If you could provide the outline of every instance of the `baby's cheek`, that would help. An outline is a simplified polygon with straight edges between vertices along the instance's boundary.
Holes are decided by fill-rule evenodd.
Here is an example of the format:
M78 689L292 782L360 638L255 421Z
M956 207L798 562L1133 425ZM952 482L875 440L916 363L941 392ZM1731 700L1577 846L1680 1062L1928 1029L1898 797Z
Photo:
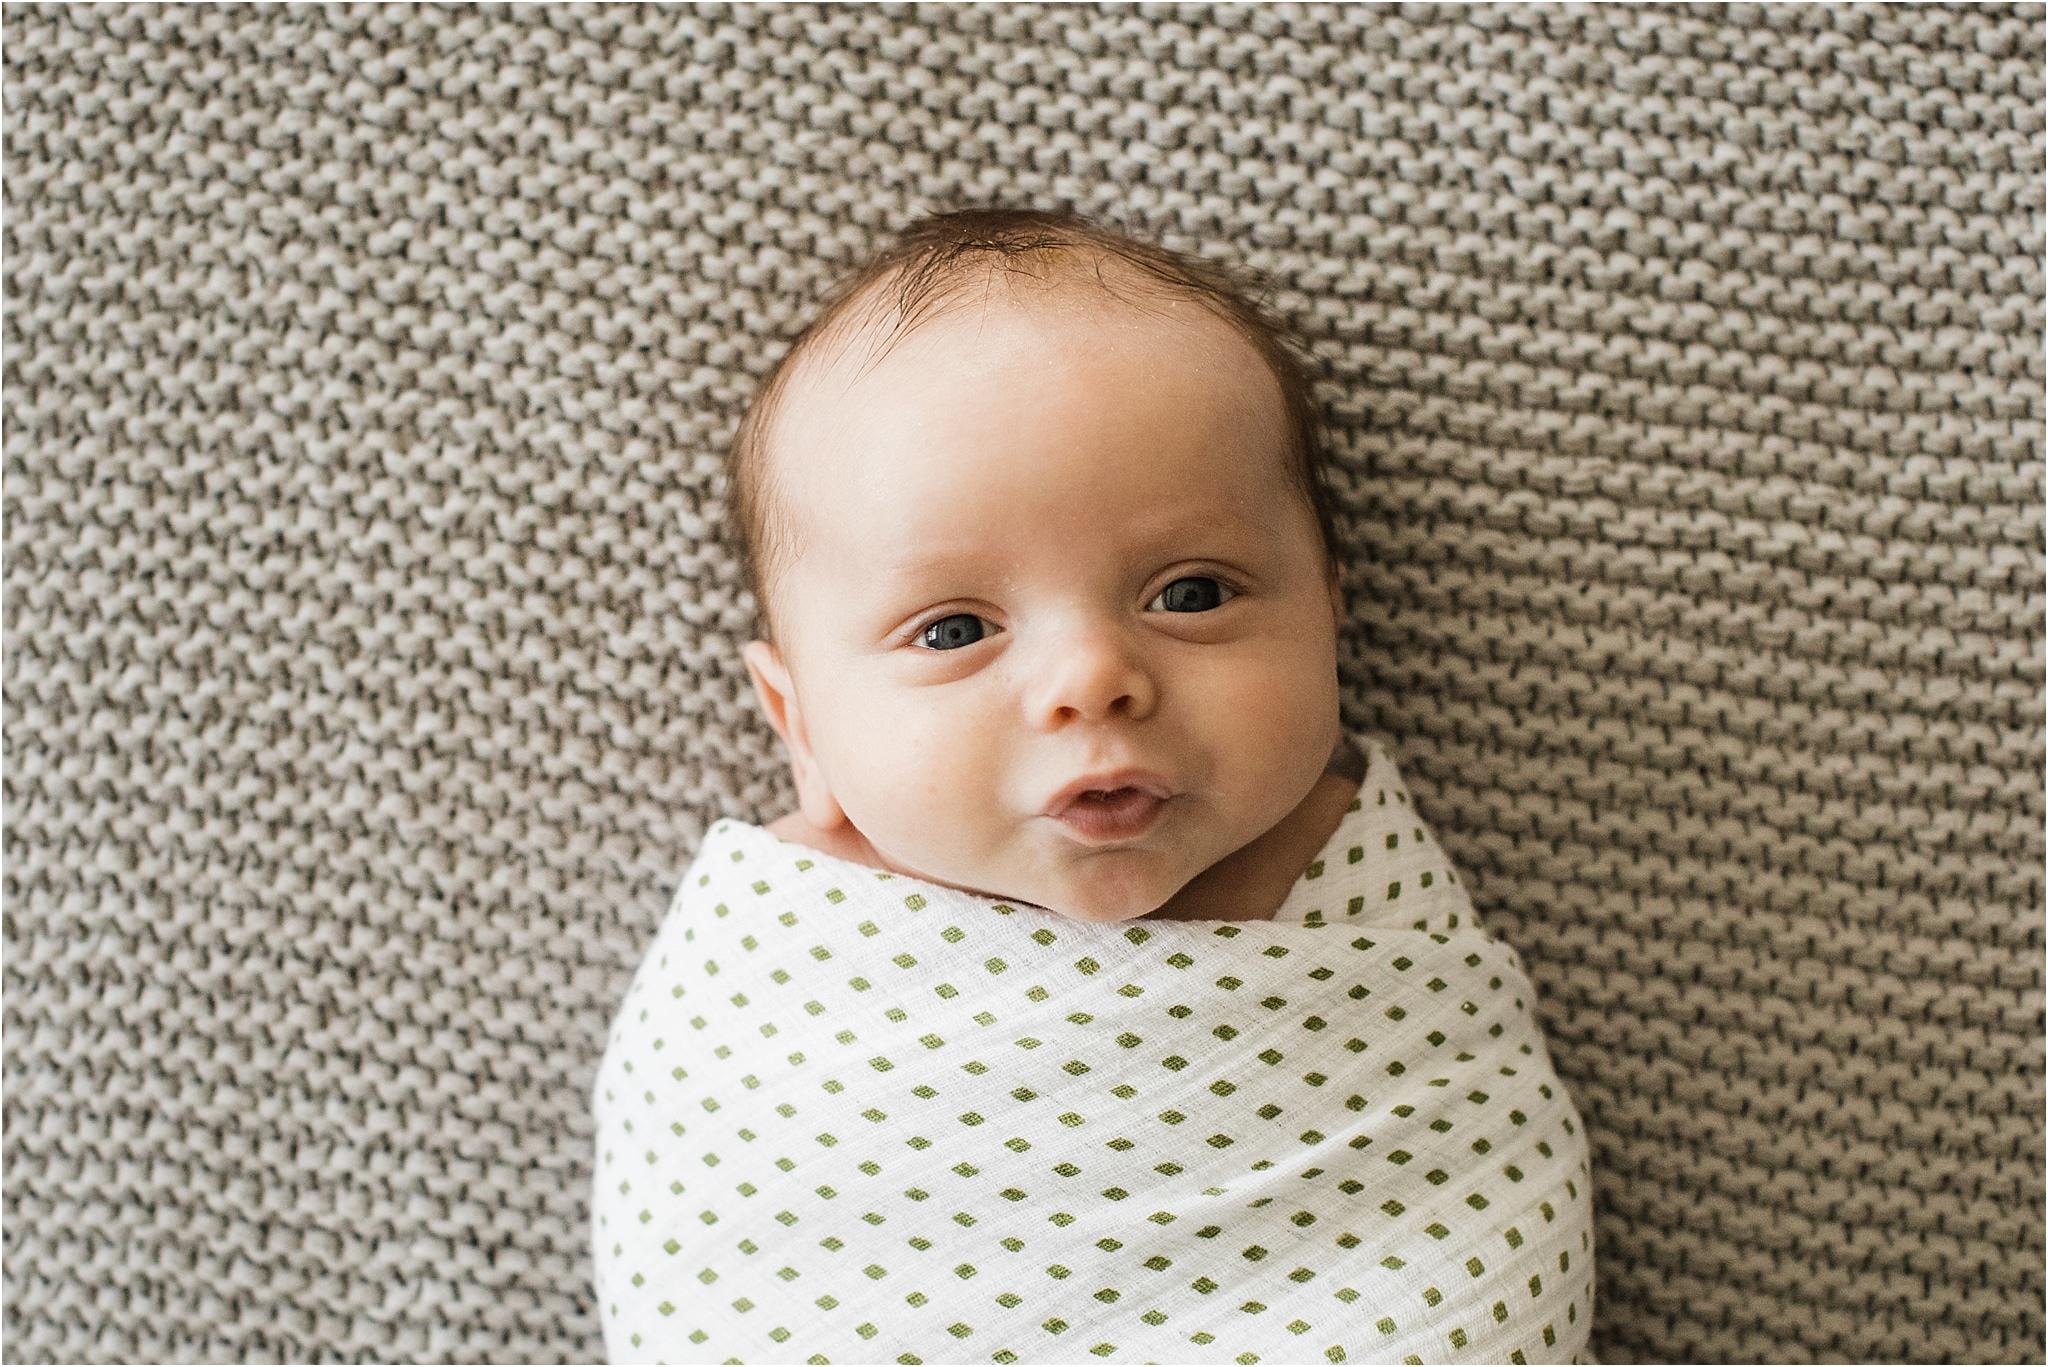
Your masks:
M1332 704L1336 694L1334 671L1327 680L1307 659L1288 658L1277 652L1268 657L1245 659L1219 672L1213 681L1213 705L1217 716L1234 728L1241 726L1252 732L1283 733L1297 731L1305 718L1317 715Z
M871 836L878 844L888 842L907 858L933 866L950 866L987 853L980 829L995 798L991 772L948 761L946 746L925 744L915 735L903 737L903 748L868 770L861 797L861 809L873 829Z

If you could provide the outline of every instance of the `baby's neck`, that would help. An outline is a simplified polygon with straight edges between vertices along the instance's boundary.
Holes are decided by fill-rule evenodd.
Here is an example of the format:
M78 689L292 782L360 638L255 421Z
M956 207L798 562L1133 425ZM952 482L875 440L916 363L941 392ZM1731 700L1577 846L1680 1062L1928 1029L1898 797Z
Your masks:
M1347 736L1341 736L1323 775L1308 795L1275 827L1197 875L1164 905L1140 919L1167 920L1271 920L1306 867L1334 833L1364 777L1365 760ZM849 822L824 832L810 825L798 810L767 825L770 834L856 864L881 869L889 867Z

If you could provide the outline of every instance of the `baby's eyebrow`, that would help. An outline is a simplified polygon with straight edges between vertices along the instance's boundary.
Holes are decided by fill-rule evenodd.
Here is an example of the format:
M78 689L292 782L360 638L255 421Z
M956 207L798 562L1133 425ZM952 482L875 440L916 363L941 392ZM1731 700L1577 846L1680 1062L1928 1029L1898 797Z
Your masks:
M1198 542L1215 549L1247 549L1268 543L1279 535L1260 512L1241 508L1219 515L1215 510L1136 523L1119 541L1134 554L1161 554L1177 547ZM910 545L884 558L877 568L878 577L893 582L923 578L930 574L1004 560L1008 552L999 541L955 545L922 543Z
M964 546L966 547L916 548L885 557L877 568L880 577L891 580L900 580L920 578L935 572L977 562L985 557L999 553L999 548L987 546Z
M1234 555L1253 555L1278 535L1260 514L1239 509L1235 515L1136 525L1119 543L1134 557L1159 557L1187 549ZM887 555L874 568L874 581L890 589L1003 564L1008 560L1008 549L998 541L958 545L909 545Z

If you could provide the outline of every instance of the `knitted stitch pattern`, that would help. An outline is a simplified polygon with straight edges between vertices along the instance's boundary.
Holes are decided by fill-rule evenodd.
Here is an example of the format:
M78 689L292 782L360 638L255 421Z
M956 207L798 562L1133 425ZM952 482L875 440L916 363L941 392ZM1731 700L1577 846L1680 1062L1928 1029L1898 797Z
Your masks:
M915 214L971 202L1060 204L1265 274L1314 355L1331 412L1348 583L1343 722L1384 739L1492 932L1521 954L1591 1144L1600 1264L1596 1352L1618 1359L2039 1360L2043 1346L2042 8L1173 6L7 7L5 38L5 1357L11 1359L589 1360L603 1351L588 1254L592 1082L609 1018L706 829L788 809L786 769L738 662L754 613L720 537L723 449L748 395L828 282Z

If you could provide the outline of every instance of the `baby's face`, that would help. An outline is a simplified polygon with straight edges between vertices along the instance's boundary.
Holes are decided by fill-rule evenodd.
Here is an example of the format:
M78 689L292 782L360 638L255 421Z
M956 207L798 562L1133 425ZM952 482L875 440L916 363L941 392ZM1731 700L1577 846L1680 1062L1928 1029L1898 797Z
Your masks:
M865 844L877 864L912 876L1101 923L1156 911L1196 875L1279 824L1315 786L1339 737L1335 579L1326 576L1314 514L1286 475L1284 411L1278 385L1254 348L1195 303L1159 303L1157 314L1071 291L1058 298L971 306L923 326L857 381L864 346L789 396L772 456L797 555L771 589L783 650L755 641L745 653L764 707L788 746L807 823ZM1058 791L1084 775L1129 766L1163 775L1172 793L1147 832L1119 843L1090 843L1046 811Z

